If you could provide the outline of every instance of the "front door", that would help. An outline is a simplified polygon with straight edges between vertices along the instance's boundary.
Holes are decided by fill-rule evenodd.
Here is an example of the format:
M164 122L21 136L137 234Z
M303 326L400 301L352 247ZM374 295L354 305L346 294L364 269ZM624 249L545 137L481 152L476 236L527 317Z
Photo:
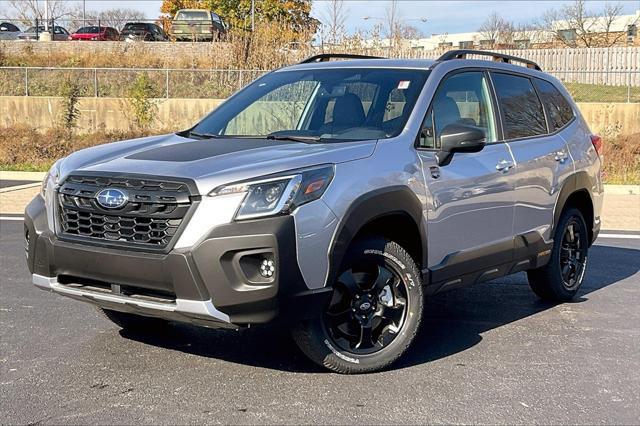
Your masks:
M488 75L482 71L464 71L447 76L438 89L424 122L419 143L419 155L421 159L428 191L427 207L428 266L432 273L431 281L449 286L465 284L463 275L489 279L502 273L502 269L493 266L507 264L512 261L513 244L514 186L510 176L515 162L506 143L498 143L495 108L489 89ZM479 153L455 153L449 164L438 166L436 153L440 147L440 136L442 129L450 124L464 124L479 127L485 131L487 144Z

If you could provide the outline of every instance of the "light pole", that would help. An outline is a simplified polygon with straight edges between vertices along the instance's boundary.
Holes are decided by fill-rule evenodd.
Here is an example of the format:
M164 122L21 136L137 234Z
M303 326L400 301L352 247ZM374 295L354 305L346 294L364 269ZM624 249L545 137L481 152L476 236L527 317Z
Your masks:
M251 0L251 31L254 32L255 28L255 0Z

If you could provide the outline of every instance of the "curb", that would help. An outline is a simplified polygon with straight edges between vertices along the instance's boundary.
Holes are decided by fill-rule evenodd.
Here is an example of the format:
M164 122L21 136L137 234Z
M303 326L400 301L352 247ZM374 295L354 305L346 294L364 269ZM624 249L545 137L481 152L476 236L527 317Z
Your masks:
M610 185L606 184L608 185L604 185L605 194L618 195L640 195L640 185Z
M47 172L33 172L11 171L4 171L0 170L0 180L9 180L36 181L41 182L44 178Z

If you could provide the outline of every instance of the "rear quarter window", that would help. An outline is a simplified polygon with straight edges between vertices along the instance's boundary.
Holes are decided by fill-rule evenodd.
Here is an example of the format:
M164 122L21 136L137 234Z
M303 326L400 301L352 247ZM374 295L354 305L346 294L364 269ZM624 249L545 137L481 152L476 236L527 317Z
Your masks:
M543 107L529 78L509 74L497 73L492 73L492 77L499 105L503 123L504 139L515 139L547 134L547 130Z
M539 79L535 79L535 84L539 94L547 112L550 121L549 125L553 132L562 128L574 118L574 113L570 104L567 100L554 85L549 82Z

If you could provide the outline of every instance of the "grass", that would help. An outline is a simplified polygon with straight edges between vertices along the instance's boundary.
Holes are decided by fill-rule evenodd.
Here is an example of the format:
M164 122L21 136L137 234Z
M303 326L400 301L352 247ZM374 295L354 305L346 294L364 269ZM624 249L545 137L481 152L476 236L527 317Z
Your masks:
M640 102L640 87L636 87L618 86L612 86L592 84L572 83L567 83L563 83L573 98L577 102L631 102L635 103Z
M0 127L0 170L23 171L47 171L54 161L77 150L109 142L145 136L149 134L142 131L128 132L113 131L79 135L63 129L52 129L45 131L40 131L26 126ZM632 135L619 136L610 140L604 140L604 175L605 183L612 184L640 184L640 132ZM168 133L164 130L153 132L157 134Z

